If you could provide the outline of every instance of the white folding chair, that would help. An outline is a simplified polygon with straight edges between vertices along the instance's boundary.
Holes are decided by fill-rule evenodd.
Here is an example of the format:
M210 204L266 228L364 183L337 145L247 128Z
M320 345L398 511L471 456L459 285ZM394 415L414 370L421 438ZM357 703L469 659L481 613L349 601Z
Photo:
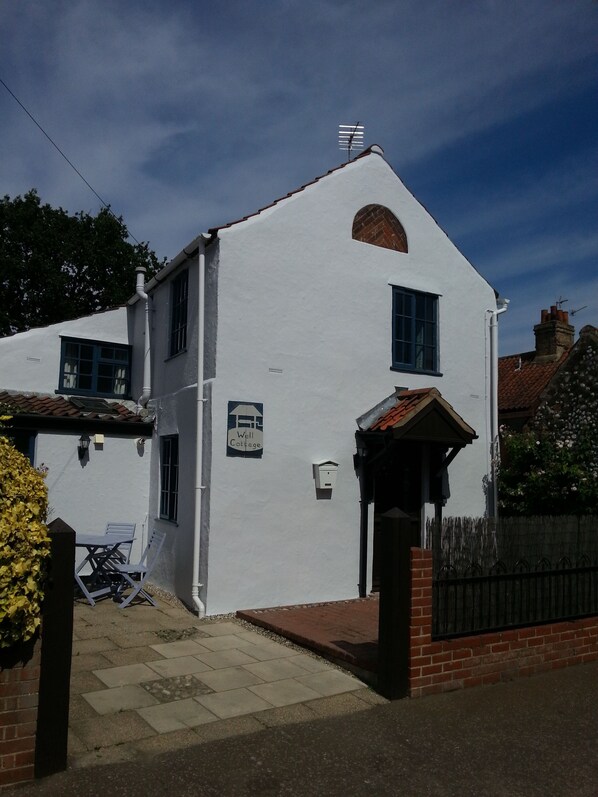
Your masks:
M121 581L116 590L115 599L119 597L124 590L131 586L132 591L120 604L119 608L126 608L138 595L143 599L148 601L155 606L155 602L151 595L144 589L144 585L149 578L156 564L159 555L166 538L165 532L154 530L139 562L135 564L113 563L113 571L120 576Z
M129 564L132 545L132 539L131 542L121 544L108 559L106 563L110 567L115 561L124 564ZM136 524L125 522L107 522L105 533L119 535L130 534L133 539L135 534Z

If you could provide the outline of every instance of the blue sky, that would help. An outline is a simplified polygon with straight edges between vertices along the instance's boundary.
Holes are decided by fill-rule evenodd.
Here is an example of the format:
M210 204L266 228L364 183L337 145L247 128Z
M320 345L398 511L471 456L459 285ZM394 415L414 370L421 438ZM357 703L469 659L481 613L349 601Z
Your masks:
M160 257L172 257L199 232L251 212L344 161L337 144L338 123L364 122L366 144L380 144L393 168L471 262L511 304L501 321L501 353L533 349L533 328L542 309L565 297L569 311L588 305L572 318L575 327L598 323L598 8L597 0L373 0L368 5L361 0L101 0L0 0L0 76L138 239L147 241ZM13 197L35 187L44 201L71 211L97 212L101 205L0 84L0 193Z

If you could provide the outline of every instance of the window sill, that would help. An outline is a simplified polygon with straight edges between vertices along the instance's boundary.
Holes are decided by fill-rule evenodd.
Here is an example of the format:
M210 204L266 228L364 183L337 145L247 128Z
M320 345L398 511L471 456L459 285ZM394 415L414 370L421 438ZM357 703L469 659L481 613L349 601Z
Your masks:
M154 517L154 522L158 522L167 524L174 527L178 527L179 525L178 521L174 520L172 520L162 517Z
M443 373L439 371L435 371L429 370L395 366L391 366L390 370L395 372L416 374L423 375L438 377L442 377Z
M187 348L184 348L174 354L167 356L164 360L164 362L168 362L177 358L182 355L187 353Z

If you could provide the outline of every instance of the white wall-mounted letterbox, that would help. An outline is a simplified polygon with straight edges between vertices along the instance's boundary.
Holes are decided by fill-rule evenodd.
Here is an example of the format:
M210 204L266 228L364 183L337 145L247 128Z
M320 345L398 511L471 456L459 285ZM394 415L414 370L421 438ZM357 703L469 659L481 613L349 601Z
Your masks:
M336 482L338 467L338 463L329 460L313 464L316 484L316 489L334 489Z

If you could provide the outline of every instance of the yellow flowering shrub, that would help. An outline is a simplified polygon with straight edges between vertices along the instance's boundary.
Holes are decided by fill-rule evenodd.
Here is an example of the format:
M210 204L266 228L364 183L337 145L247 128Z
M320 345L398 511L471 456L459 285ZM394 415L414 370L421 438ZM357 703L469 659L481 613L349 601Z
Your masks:
M26 641L34 635L41 622L41 609L46 561L50 553L50 540L45 522L47 509L47 490L43 475L33 468L26 457L15 449L5 437L0 436L0 648L9 647L21 641Z

